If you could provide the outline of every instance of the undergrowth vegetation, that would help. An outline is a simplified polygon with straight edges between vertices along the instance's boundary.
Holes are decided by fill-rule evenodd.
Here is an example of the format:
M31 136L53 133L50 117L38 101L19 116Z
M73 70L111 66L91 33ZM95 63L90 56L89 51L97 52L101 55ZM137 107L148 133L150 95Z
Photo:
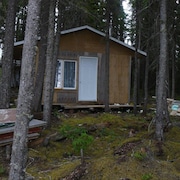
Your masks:
M55 112L56 118L53 120L52 127L43 131L41 137L29 145L29 158L27 168L27 174L32 176L37 180L57 180L62 179L72 172L76 167L82 163L80 152L83 148L83 157L87 165L86 173L80 178L83 180L119 180L125 178L132 180L162 180L175 180L180 179L180 126L172 126L165 135L165 142L160 146L163 153L159 154L159 146L154 139L154 129L153 125L149 128L150 123L152 118L151 114L145 117L142 115L135 116L129 113L90 113L85 111L83 112L71 113ZM48 144L44 144L45 137L49 137L49 141ZM171 120L178 122L180 120L176 118Z

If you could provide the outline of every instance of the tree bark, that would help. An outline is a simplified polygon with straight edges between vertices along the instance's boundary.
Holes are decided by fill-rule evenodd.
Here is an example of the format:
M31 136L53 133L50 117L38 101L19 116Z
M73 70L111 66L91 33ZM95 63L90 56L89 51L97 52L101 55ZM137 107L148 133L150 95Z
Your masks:
M104 86L105 91L105 95L104 99L105 105L105 112L108 112L110 110L109 105L109 65L110 47L109 39L110 33L109 34L110 24L110 2L111 1L107 0L106 11L106 38L105 36L106 40L105 55L105 88Z
M44 77L46 61L47 40L48 29L48 25L47 20L49 16L49 4L50 4L49 0L46 0L41 3L41 8L40 25L40 37L41 37L39 45L39 56L37 68L36 72L35 85L35 90L33 102L33 108L35 112L41 111L42 97L43 87L44 81Z
M0 104L0 108L9 108L10 101L10 97L11 79L12 72L13 58L14 39L14 35L15 29L14 27L15 23L15 16L16 4L16 0L8 0L8 7L6 21L5 33L4 44L4 52L2 60L2 73L0 93L0 100L1 98Z
M144 87L144 101L143 114L146 115L147 113L148 97L148 89L149 85L148 87L149 77L149 67L150 57L150 53L148 53L146 58L145 67L145 72ZM148 39L147 42L147 49L150 49L151 48L150 43L150 39ZM149 38L151 36L151 32L150 31L147 33ZM150 13L152 12L148 11L148 15L150 15Z
M53 77L54 61L53 57L54 47L54 38L55 32L54 34L55 22L55 0L52 0L50 4L49 17L48 37L47 51L46 56L46 66L44 84L43 101L43 119L47 122L47 126L51 125L50 124L51 116L52 105L53 97L52 91L53 93L53 89L54 82L52 81Z
M169 116L167 104L167 85L166 87L167 79L166 73L167 69L167 40L166 21L166 0L161 0L160 3L160 48L159 65L158 78L157 91L157 95L156 114L156 137L159 142L163 141L164 139L164 130L167 126L170 120L169 121Z
M173 46L171 51L172 55L171 53L172 59L172 85L171 94L171 98L174 99L175 97L175 45L174 44L175 44L173 40L173 44L172 46Z
M35 55L37 47L38 22L40 5L41 0L29 0L28 9L27 21L25 34L25 38L22 57L21 75L20 82L17 111L14 133L11 161L9 176L9 180L25 180L25 171L28 151L27 146L27 138L29 122L32 117L31 115L33 94L34 90L34 79L35 59Z
M135 46L135 55L134 59L135 63L134 70L134 84L133 89L134 87L133 92L133 101L134 105L133 110L135 115L137 114L137 110L138 98L138 81L139 79L138 80L139 75L138 77L139 71L138 73L139 69L138 54L139 42L140 44L139 40L140 41L139 37L140 25L139 20L140 22L139 9L140 9L138 1L136 1L136 31Z
M144 110L143 114L146 115L147 111L148 99L148 86L149 72L149 54L148 54L146 59L145 68L145 73L144 88L144 105L143 110ZM147 47L149 46L148 44Z
M61 12L60 0L57 0L57 8L58 12L57 21L57 26L55 39L54 44L53 62L54 64L53 63L52 79L53 84L52 87L52 102L53 100L54 89L55 83L55 77L56 73L57 61L60 47L60 43L61 29L61 14L60 10Z

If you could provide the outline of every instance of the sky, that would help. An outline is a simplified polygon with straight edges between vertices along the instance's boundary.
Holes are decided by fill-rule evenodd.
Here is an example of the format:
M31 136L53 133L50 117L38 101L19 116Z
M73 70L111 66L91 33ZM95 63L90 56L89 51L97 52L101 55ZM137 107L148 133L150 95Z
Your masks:
M127 3L129 3L129 0L124 0L123 2L123 6L124 10L127 15L127 18L130 18L131 14L132 14L131 10L131 6ZM130 45L131 45L131 43L128 36L127 37L125 40L125 44L126 43Z
M129 3L129 0L124 0L122 4L123 4L123 6L125 13L129 14L130 10L130 7L128 3Z

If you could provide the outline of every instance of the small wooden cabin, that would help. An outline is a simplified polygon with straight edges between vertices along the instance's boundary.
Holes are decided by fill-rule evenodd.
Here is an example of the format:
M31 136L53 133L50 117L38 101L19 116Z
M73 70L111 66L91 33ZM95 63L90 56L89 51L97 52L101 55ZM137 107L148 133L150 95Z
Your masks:
M57 66L57 71L56 75L54 97L53 101L54 105L61 105L84 104L104 104L104 97L105 73L105 49L106 45L105 38L105 34L91 27L87 26L80 27L74 28L67 30L61 31L60 47ZM110 36L110 40L109 79L109 104L124 104L129 103L130 99L131 79L131 60L135 53L135 48L128 45L123 42L116 39ZM22 50L23 41L15 43L15 58L19 60L20 54L20 46ZM140 58L145 58L146 54L145 52L138 50L138 54Z

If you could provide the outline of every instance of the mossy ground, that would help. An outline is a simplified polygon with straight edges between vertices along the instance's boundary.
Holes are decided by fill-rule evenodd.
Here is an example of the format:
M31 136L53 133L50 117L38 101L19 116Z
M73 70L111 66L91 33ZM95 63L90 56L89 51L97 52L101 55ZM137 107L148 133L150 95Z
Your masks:
M88 129L89 133L94 137L94 141L85 152L85 160L88 164L87 174L80 179L85 180L118 180L122 178L128 178L132 180L147 180L151 179L156 180L176 180L180 179L180 127L176 126L170 128L168 132L165 133L165 141L162 147L164 153L158 156L158 149L155 139L154 141L153 126L149 132L148 127L153 115L149 115L145 117L141 115L134 116L133 114L125 113L116 113L118 112L110 113L90 113L86 111L73 113L55 113L57 119L53 120L52 127L42 132L41 138L48 135L55 133L55 132L60 133L60 128L64 125L68 125L76 127L82 126ZM43 146L42 143L35 146L31 146L29 149L29 158L27 168L27 173L34 177L37 180L58 180L68 175L77 166L81 163L80 157L80 153L73 150L71 140L67 139L59 141L51 141L47 146ZM4 161L0 161L1 167L2 169ZM176 122L180 121L180 119L176 118ZM5 175L3 172L0 174Z

